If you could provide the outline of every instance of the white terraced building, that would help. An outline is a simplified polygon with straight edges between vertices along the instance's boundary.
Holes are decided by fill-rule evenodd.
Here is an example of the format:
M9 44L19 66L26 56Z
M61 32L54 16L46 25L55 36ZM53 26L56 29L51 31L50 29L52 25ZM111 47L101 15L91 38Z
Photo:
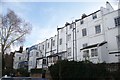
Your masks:
M84 14L81 19L77 19L73 22L72 23L68 23L66 22L65 26L60 28L57 28L57 32L59 32L55 36L45 40L44 42L37 44L37 52L34 50L33 49L31 53L30 51L30 55L32 54L40 53L38 57L32 56L30 56L29 61L29 62L32 61L31 64L33 63L34 64L33 66L35 67L30 67L30 65L29 66L30 68L29 69L37 67L37 68L41 68L45 66L46 63L49 66L55 63L59 59L65 60L63 59L79 61L88 60L94 63L100 63L104 62L109 63L116 63L120 62L120 11L119 7L118 10L114 10L112 6L111 6L109 2L106 2L106 8L102 7L98 10L88 15L86 15ZM47 62L42 62L43 60Z
M13 60L14 58L13 67L14 69L18 69L18 67L19 63L23 61L24 59L23 60L24 56L22 53L16 52L15 53L14 57Z

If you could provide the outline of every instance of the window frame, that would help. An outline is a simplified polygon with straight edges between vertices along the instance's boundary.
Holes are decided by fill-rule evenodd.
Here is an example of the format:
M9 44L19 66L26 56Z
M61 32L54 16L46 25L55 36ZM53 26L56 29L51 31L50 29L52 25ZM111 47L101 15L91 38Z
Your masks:
M62 45L62 38L60 38L60 40L59 44Z
M120 26L120 16L119 16L115 18L114 19L115 27L116 27Z
M88 50L84 50L83 53L83 58L87 58L86 59L90 57L90 51ZM88 52L87 53L87 51L88 51Z
M88 46L88 43L85 43L82 45L84 49L86 47Z
M99 24L100 25L96 25L95 28L95 34L97 34L101 33L101 25Z
M36 52L36 57L39 57L39 52Z
M97 57L98 55L98 49L96 48L92 49L91 50L91 57ZM92 52L92 50L93 50L93 51Z
M84 20L81 20L80 23L81 25L84 24Z
M67 37L68 41L72 40L71 39L71 34L68 34Z
M87 30L88 29L84 28L82 30L82 34L83 38L85 36L87 36Z
M21 60L21 57L19 57L19 60Z
M93 14L92 15L92 19L96 19L97 18L97 14L95 13Z
M67 56L71 56L72 54L71 55L72 51L70 46L68 49L68 52Z

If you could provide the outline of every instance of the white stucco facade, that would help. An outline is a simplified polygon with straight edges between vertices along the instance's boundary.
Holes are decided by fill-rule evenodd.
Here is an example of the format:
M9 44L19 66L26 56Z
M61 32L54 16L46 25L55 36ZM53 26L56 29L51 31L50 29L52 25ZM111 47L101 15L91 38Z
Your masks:
M105 9L104 7L102 7L98 10L80 19L77 19L71 23L66 23L64 27L58 28L57 29L57 34L54 36L38 44L37 43L37 48L30 51L29 58L29 70L33 68L42 68L43 66L43 59L46 59L46 65L49 66L55 63L59 59L65 60L63 59L79 61L88 60L94 63L100 63L104 62L109 63L115 63L120 62L120 9L116 10L113 9L109 2L108 3L107 1ZM38 55L40 56L36 56L36 53L40 54Z
M14 69L18 69L18 65L22 60L23 62L23 54L18 52L15 52L14 58L12 59L14 59L13 66Z
M119 31L120 27L119 27L120 25L119 20L120 22L119 14L120 10L114 10L110 4L108 1L106 4L106 8L102 7L97 11L92 13L86 17L82 19L75 20L75 22L73 22L64 26L64 27L58 29L58 33L56 37L57 42L56 49L58 51L54 53L61 55L63 60L64 59L80 61L87 59L94 63L100 63L104 62L109 63L115 63L120 61L119 55L120 51L119 53L120 40L118 39L117 41L118 36L120 35ZM116 27L116 24L115 19L117 18L118 20L118 24ZM87 57L85 57L86 55L86 49L88 52ZM59 43L63 42L62 43L62 44ZM62 54L59 54L60 53Z
M29 52L29 56L28 67L28 71L31 71L29 70L33 69L37 67L37 65L36 61L37 63L36 59L40 57L40 53L37 45L33 46L32 46L30 51Z

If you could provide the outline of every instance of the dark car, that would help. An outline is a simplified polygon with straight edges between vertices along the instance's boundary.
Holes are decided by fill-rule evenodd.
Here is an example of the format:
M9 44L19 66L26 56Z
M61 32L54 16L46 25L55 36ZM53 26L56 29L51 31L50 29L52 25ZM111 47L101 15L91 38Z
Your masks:
M6 77L8 78L3 78L0 80L47 80L49 79L43 78L38 78L26 77Z

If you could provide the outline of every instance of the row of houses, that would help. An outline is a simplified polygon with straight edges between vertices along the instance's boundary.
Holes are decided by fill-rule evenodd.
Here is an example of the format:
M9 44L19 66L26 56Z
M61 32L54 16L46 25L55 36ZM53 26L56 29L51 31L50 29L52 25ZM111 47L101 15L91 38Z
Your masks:
M120 8L119 8L116 10L115 11L109 2L106 2L106 9L105 7L101 7L100 10L98 10L88 15L84 14L82 15L81 19L77 19L74 21L70 23L66 22L66 24L62 27L57 27L57 34L54 36L42 42L32 46L28 48L26 48L22 54L20 53L16 53L14 57L14 68L16 69L20 67L20 62L27 62L28 60L28 68L29 72L32 68L46 68L51 65L57 62L57 60L67 60L72 61L70 60L81 61L88 60L94 63L104 63L102 62L111 63L116 63L120 62Z

